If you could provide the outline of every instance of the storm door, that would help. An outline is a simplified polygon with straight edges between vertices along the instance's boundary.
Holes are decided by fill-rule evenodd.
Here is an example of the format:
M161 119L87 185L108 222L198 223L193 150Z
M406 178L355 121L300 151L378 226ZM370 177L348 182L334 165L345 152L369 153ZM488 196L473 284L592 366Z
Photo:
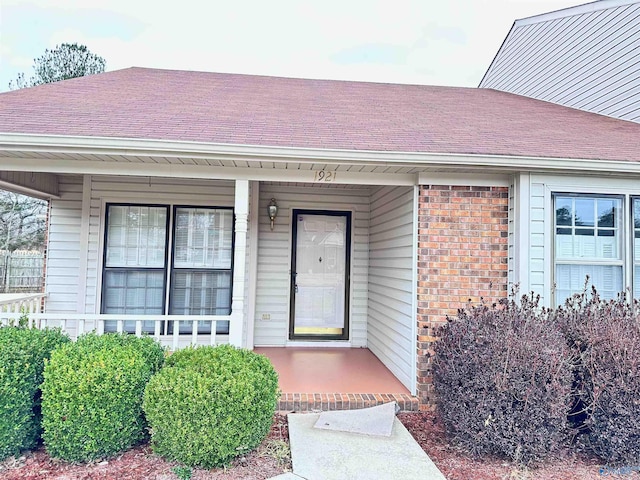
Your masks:
M343 340L348 339L349 284L351 212L293 210L293 238L291 280L291 311L289 338L297 340L332 339Z

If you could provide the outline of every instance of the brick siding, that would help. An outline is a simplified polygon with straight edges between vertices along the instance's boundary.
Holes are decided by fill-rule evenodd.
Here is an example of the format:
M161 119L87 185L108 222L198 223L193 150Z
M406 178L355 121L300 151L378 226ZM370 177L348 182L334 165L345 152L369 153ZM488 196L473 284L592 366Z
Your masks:
M479 187L426 185L420 187L419 204L418 259L418 307L417 392L421 410L435 409L436 399L432 383L432 367L433 344L437 339L437 327L446 320L446 316L454 314L469 301L477 303L483 299L492 302L507 295L508 256L508 187Z

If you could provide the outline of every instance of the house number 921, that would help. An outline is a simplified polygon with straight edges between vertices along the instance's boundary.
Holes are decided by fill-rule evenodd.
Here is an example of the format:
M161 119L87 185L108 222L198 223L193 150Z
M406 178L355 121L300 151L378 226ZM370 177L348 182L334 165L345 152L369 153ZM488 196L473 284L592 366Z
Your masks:
M314 182L318 182L325 183L334 182L336 178L336 172L334 171L326 171L322 170L320 171L315 171L314 174Z

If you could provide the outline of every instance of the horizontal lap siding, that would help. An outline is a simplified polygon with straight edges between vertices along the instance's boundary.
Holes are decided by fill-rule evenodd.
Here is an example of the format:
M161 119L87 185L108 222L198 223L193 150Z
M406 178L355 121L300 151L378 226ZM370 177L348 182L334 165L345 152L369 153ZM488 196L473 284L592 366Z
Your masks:
M413 310L413 272L414 238L413 234L414 208L414 196L412 188L402 187L384 187L376 190L371 197L371 214L369 244L369 266L368 317L368 347L407 388L411 389L411 374L414 357L412 330L415 314Z
M145 203L152 203L174 205L198 205L216 207L233 207L235 200L235 188L233 182L163 178L93 176L91 184L91 200L86 301L86 312L99 313L100 309L100 266L102 254L100 250L103 223L104 221L103 202L140 204Z
M50 205L50 225L48 233L46 291L48 295L46 302L46 311L50 313L75 313L77 309L77 294L79 282L80 244L81 217L82 211L82 177L61 176L59 184L59 199L52 199Z
M602 9L533 23L516 24L505 41L480 86L514 93L623 119L640 122L640 63L637 58L637 50L640 45L640 3Z
M254 340L255 346L283 346L288 342L290 286L291 234L292 209L304 209L352 211L351 301L350 306L351 313L350 338L352 346L363 347L367 345L367 296L369 205L369 189L331 189L310 187L306 188L263 184L260 189L257 292L256 301L255 334ZM279 208L273 231L270 230L270 224L266 212L271 198L275 198ZM263 321L263 314L270 318Z
M530 266L529 278L530 290L542 296L543 305L547 303L550 299L544 299L545 291L550 290L545 285L544 272L545 274L545 233L547 229L545 221L548 216L545 212L545 184L541 182L532 182L530 197L530 247L529 268Z

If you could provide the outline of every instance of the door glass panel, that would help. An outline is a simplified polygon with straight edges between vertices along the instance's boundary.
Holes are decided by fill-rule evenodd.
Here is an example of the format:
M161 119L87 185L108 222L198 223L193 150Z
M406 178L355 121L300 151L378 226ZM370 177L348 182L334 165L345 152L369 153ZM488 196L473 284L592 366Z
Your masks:
M294 335L343 335L345 327L346 260L347 256L347 217L333 215L301 214L297 216L296 255L296 263L294 283Z

